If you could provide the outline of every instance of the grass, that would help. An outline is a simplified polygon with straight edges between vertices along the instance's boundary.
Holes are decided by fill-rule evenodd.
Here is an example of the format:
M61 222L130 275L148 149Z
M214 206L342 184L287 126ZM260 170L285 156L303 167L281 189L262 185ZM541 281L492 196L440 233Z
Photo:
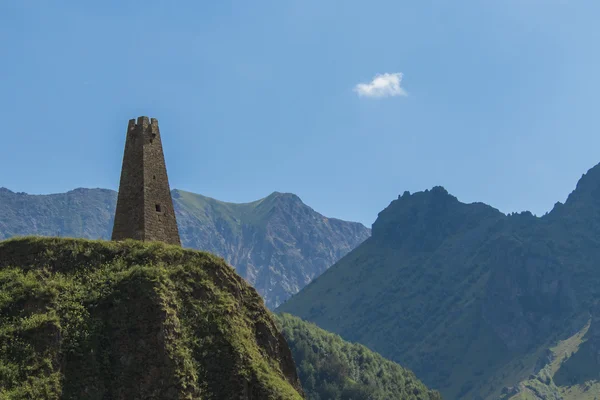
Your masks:
M256 292L220 259L209 254L156 243L96 241L48 238L24 238L0 242L0 399L66 399L120 397L203 399L234 397L247 390L265 399L300 399L299 384L294 372L290 374L291 354L280 338L274 321Z

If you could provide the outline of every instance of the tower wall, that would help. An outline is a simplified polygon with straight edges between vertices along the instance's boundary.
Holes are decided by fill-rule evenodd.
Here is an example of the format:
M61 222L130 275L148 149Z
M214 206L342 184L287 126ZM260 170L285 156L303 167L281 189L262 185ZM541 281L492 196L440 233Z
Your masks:
M129 120L116 212L112 240L132 239L146 241L160 241L171 244L180 245L180 241L165 163L160 133L157 119L145 117L140 117L136 120Z

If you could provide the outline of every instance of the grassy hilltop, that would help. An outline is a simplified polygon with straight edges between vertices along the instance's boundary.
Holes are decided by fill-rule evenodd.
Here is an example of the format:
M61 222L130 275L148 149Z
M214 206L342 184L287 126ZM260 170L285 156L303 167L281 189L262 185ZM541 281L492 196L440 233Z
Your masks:
M155 243L127 242L122 243L50 238L25 238L0 242L0 399L134 399L302 399L302 393L290 351L259 295L222 260L209 254Z

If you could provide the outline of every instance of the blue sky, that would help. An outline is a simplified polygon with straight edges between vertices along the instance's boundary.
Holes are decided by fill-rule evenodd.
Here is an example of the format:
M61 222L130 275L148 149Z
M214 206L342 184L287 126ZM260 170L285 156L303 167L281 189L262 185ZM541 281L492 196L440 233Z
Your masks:
M565 199L583 173L600 161L600 50L599 2L558 0L368 1L279 0L265 1L172 2L116 0L102 2L21 0L0 2L0 116L2 123L0 154L0 186L30 193L55 193L79 187L101 187L117 189L127 121L142 114L159 119L171 186L234 202L253 201L274 191L295 192L308 204L325 215L372 224L378 212L405 190L413 192L441 185L464 202L483 201L505 212L528 210L540 215ZM386 84L380 97L361 96L355 85L369 83L378 74L388 74Z

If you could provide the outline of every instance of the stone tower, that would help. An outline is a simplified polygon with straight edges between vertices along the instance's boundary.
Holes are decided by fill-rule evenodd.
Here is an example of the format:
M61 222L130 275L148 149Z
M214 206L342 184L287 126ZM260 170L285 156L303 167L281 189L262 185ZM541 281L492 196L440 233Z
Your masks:
M112 236L112 240L133 239L143 241L159 241L176 245L181 245L168 179L161 140L157 119L153 118L149 121L148 117L143 116L136 119L130 120L128 125L116 211Z

